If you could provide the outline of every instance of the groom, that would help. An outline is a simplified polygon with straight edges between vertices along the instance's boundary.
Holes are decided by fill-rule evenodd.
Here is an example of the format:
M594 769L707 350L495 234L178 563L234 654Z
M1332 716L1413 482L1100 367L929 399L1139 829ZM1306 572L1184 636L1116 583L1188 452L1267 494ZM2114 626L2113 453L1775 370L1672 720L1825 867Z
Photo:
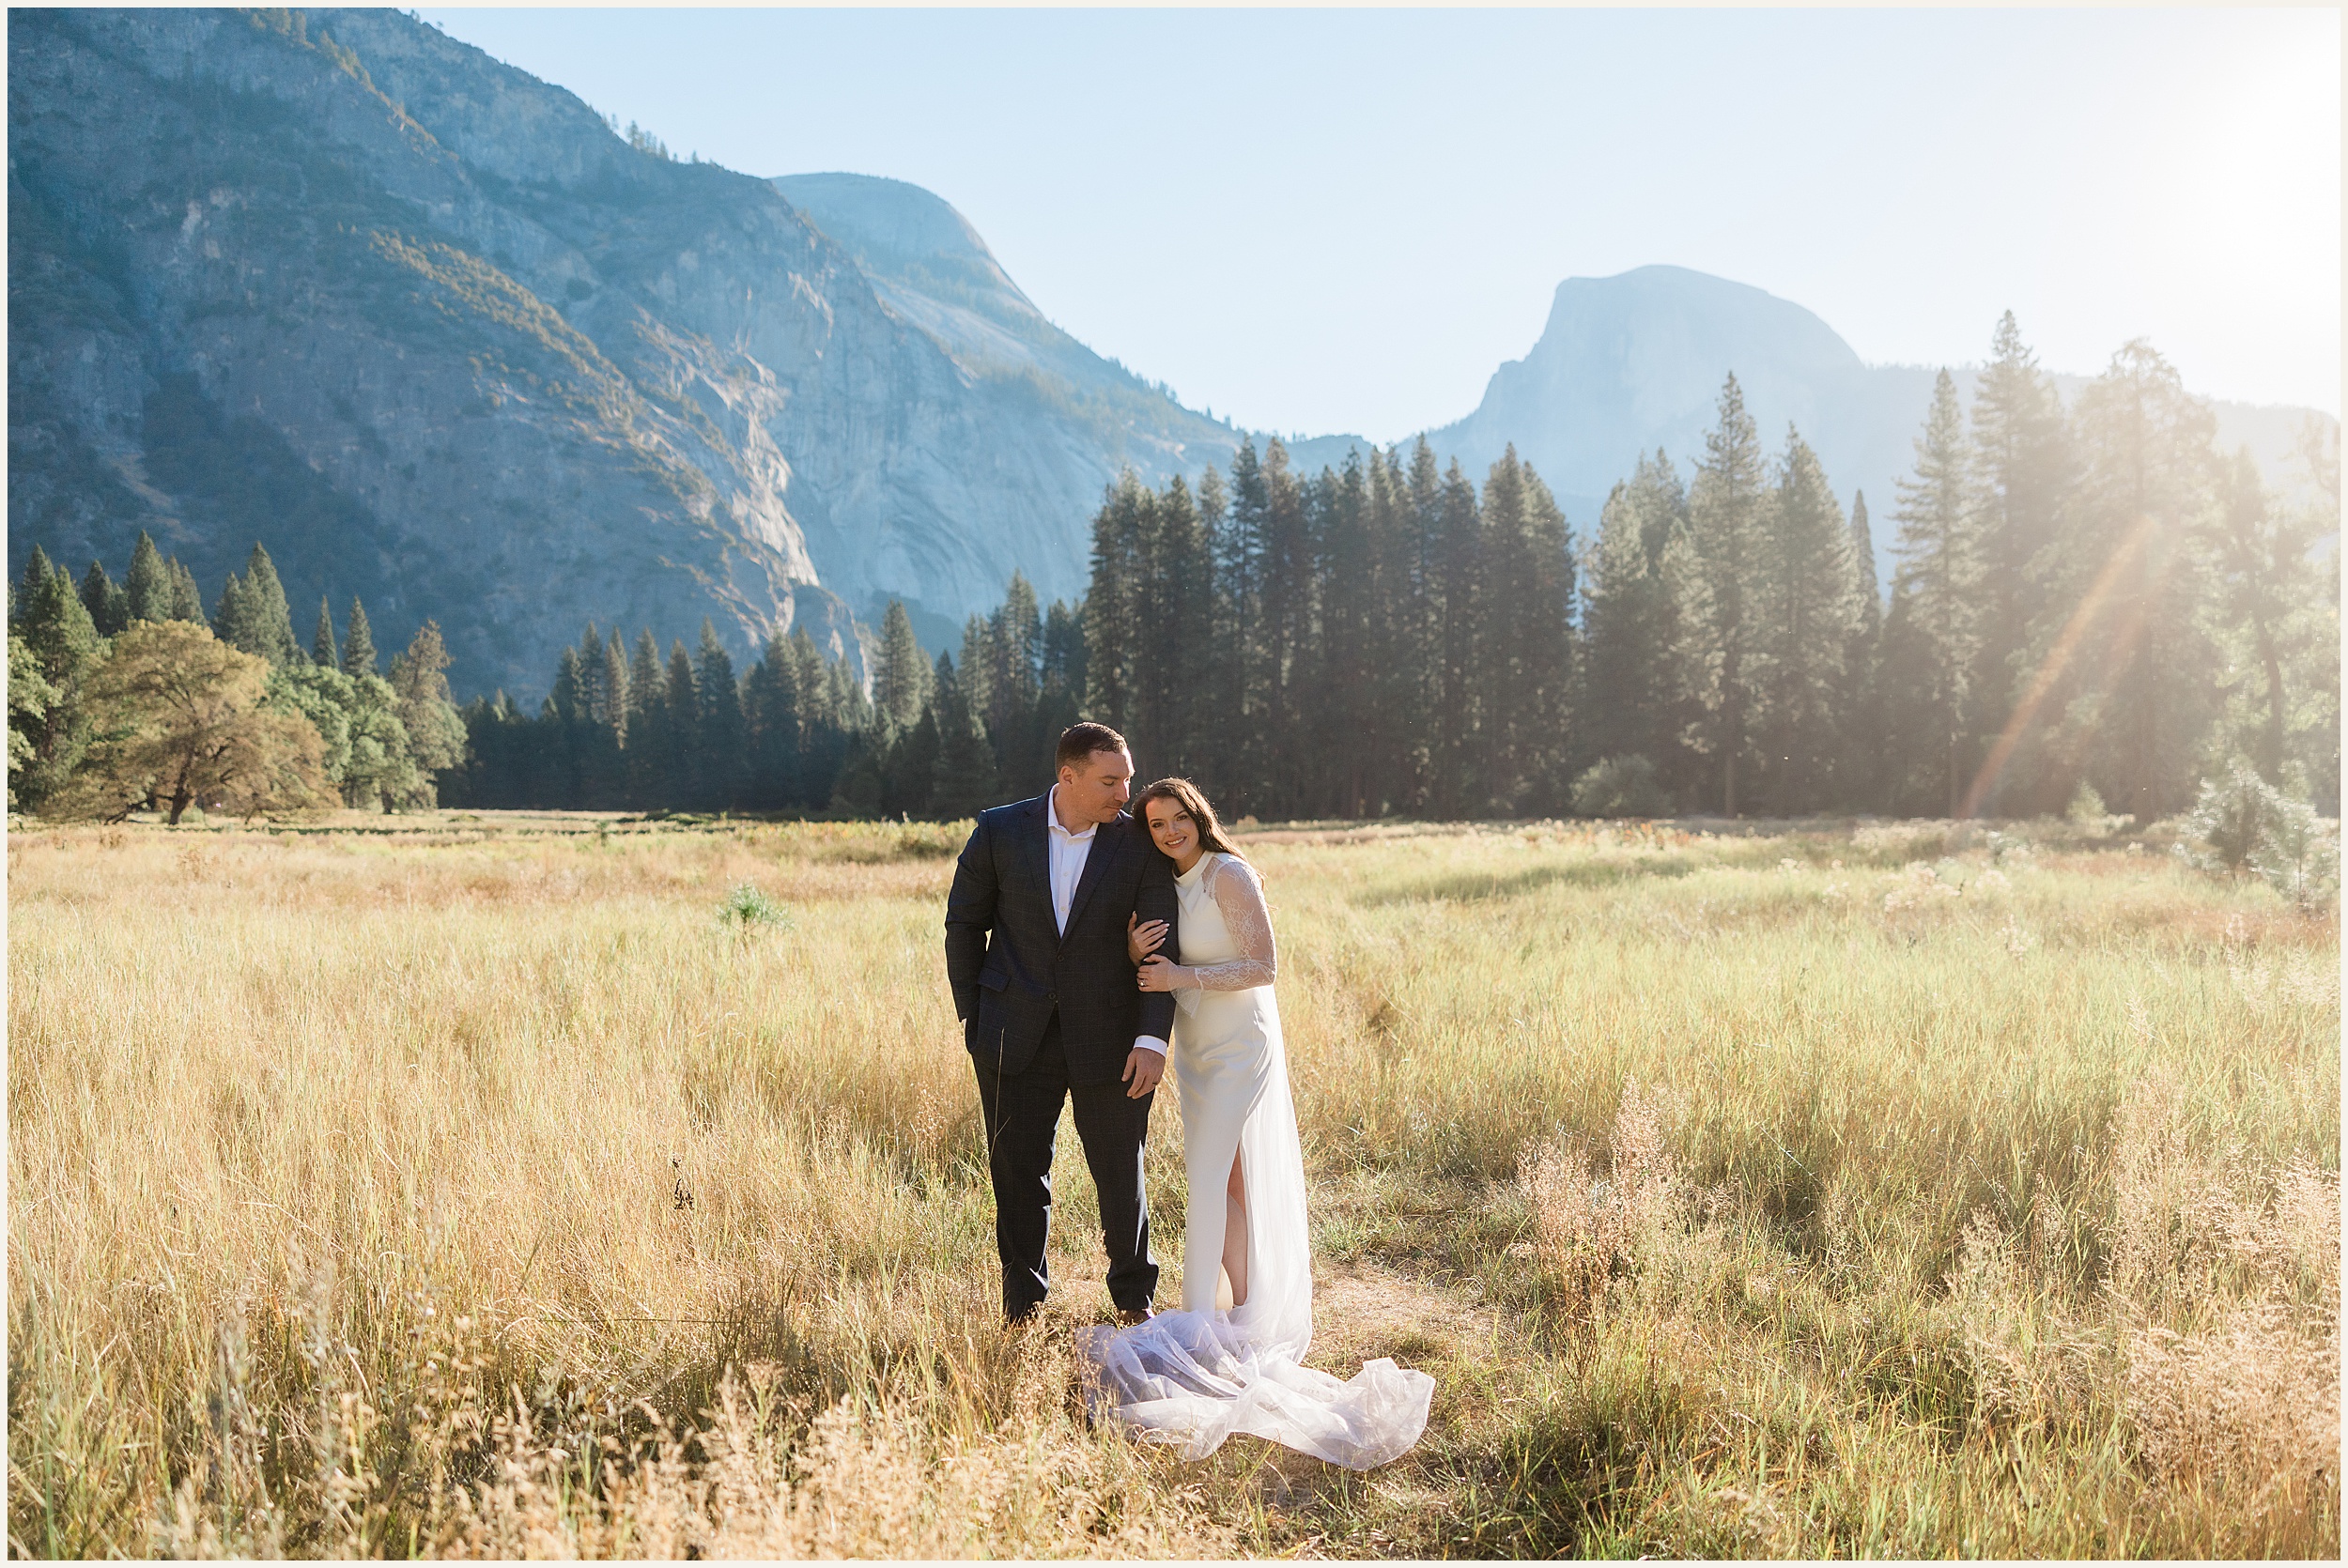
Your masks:
M1128 1325L1148 1318L1159 1269L1151 1253L1141 1158L1151 1096L1161 1078L1174 1012L1171 994L1139 992L1125 942L1131 919L1166 921L1171 959L1177 909L1169 864L1123 809L1135 769L1123 737L1103 724L1070 726L1058 742L1056 784L1045 795L981 812L959 859L945 917L949 981L978 1077L995 1196L1006 1318L1016 1324L1032 1315L1049 1288L1046 1260L1053 1145L1063 1100L1074 1100L1075 1125L1099 1193L1111 1297Z

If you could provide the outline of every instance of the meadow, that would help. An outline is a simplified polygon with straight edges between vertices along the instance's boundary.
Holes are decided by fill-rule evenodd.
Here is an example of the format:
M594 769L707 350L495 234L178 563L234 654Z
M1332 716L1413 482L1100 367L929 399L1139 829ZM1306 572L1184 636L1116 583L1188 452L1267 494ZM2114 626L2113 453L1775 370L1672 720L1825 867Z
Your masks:
M1248 831L1280 927L1282 996L1314 1202L1319 1366L1388 1354L1437 1378L1430 1428L1401 1462L1356 1476L1239 1438L1198 1466L1085 1422L1071 1331L1108 1314L1089 1179L1063 1124L1052 1305L1040 1330L1003 1330L974 1090L942 976L941 905L963 828L888 824L729 824L445 812L293 830L28 829L8 836L8 1538L11 1555L2338 1556L2340 1002L2337 915L2189 870L2159 840L2049 823L1328 825ZM1150 1156L1163 1305L1179 1299L1182 1128L1170 1094L1154 1110Z

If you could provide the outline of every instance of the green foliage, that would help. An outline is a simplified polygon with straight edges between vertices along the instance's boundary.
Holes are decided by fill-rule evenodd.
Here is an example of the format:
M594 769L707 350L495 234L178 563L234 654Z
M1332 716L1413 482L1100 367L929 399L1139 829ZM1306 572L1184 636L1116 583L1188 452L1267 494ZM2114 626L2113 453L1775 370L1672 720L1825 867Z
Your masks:
M2205 780L2183 824L2185 837L2176 853L2199 869L2219 875L2255 874L2286 899L2304 908L2317 907L2339 889L2339 844L2337 822L2327 825L2309 806L2267 784L2248 759L2235 758L2220 776Z
M267 550L256 541L249 556L244 576L228 575L211 624L214 635L239 651L252 653L278 666L291 665L301 658L292 627L286 597Z
M175 826L192 805L244 816L312 807L332 799L317 730L300 714L268 701L270 668L265 660L232 648L203 627L178 622L138 623L121 636L89 676L85 694L95 737L85 761L55 796L56 814L117 821L149 800L164 808Z
M1658 785L1654 764L1645 756L1636 755L1610 757L1591 765L1575 779L1570 794L1574 814L1593 818L1638 818L1661 816L1668 813L1668 803Z
M11 629L8 635L8 808L13 812L25 803L21 797L22 787L29 785L31 768L39 758L34 738L42 733L48 714L62 697L60 690L46 680L30 647Z
M125 586L128 619L159 622L173 619L174 577L148 532L141 530L134 546Z
M372 641L370 624L363 603L354 595L339 662L342 672L354 677L378 674L378 656Z

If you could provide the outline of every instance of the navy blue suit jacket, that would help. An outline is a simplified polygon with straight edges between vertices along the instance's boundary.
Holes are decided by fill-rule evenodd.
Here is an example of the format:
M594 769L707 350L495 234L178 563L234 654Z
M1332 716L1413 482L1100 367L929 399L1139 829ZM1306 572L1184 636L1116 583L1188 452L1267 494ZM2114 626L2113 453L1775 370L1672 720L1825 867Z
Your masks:
M1128 916L1166 921L1169 938L1159 951L1180 961L1171 864L1126 812L1098 828L1076 889L1064 936L1056 927L1050 885L1046 795L982 811L957 863L946 916L946 960L956 1012L965 1024L965 1045L982 1068L1016 1074L1028 1067L1056 1012L1072 1084L1120 1080L1135 1038L1169 1038L1175 1007L1169 992L1140 993L1126 948Z

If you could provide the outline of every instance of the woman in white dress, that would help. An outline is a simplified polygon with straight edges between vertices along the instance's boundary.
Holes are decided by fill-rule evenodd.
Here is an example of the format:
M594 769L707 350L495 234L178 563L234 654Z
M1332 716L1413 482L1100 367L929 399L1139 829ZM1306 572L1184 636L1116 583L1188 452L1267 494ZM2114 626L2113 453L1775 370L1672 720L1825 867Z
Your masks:
M1165 779L1143 790L1132 807L1176 869L1182 966L1155 952L1167 933L1157 924L1135 928L1131 947L1142 990L1172 992L1177 1001L1170 1066L1182 1104L1188 1181L1182 1308L1125 1330L1090 1329L1085 1343L1096 1369L1095 1407L1196 1459L1213 1453L1231 1432L1248 1432L1352 1468L1367 1469L1404 1453L1424 1431L1433 1379L1379 1358L1348 1382L1303 1365L1312 1330L1310 1262L1303 1164L1274 992L1276 947L1259 878L1226 838L1209 803L1187 779Z

